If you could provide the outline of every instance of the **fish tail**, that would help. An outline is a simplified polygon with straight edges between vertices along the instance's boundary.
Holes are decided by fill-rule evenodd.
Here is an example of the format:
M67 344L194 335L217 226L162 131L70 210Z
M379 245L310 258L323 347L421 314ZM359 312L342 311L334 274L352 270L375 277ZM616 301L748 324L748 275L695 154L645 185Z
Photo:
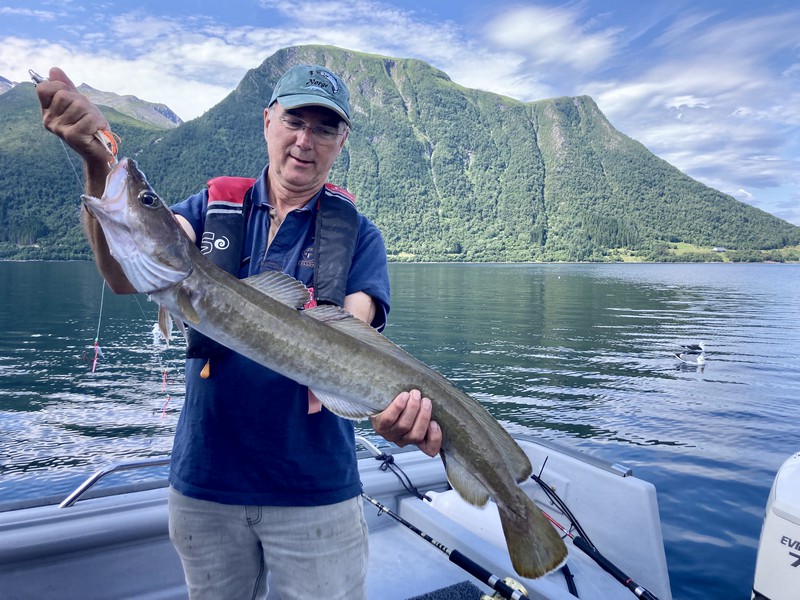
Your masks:
M513 567L520 576L528 578L539 578L559 568L567 559L568 551L560 535L528 496L521 489L514 500L514 509L505 504L498 503L499 514Z

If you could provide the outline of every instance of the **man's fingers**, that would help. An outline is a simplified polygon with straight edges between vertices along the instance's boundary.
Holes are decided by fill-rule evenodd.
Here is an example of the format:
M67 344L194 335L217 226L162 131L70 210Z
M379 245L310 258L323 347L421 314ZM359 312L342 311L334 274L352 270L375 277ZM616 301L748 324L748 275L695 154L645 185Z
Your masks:
M414 389L409 392L400 393L385 410L372 418L373 428L383 437L401 447L411 444L417 444L427 455L434 456L441 450L442 435L440 427L432 418L432 401L428 398L423 398L419 390Z
M442 438L442 433L437 421L431 421L429 424L426 437L424 441L419 443L418 446L425 454L432 457L436 456L441 450Z
M57 67L52 67L49 71L49 79L52 81L59 81L64 83L74 90L78 89L77 88L72 81L66 74L63 70Z
M383 419L381 420L389 427L394 426L396 422L406 408L410 397L410 392L403 392L398 395L382 414Z
M400 410L394 423L391 427L392 431L402 436L403 440L407 443L414 443L406 441L409 438L413 438L414 429L420 413L422 401L421 394L418 390L411 390L404 404L400 402L397 403Z
M419 443L423 441L427 433L432 411L432 404L429 398L421 398L419 408L415 415L409 431L407 437L415 443Z

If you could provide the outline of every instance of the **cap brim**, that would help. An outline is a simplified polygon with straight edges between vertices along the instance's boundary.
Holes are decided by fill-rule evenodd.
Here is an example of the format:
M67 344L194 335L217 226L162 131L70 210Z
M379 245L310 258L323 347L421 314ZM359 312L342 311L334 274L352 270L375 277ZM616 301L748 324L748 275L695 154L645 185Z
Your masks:
M348 117L340 107L333 101L317 95L309 94L295 94L276 98L276 102L286 109L292 109L310 106L319 106L327 108L333 111L343 119L350 128L351 123Z

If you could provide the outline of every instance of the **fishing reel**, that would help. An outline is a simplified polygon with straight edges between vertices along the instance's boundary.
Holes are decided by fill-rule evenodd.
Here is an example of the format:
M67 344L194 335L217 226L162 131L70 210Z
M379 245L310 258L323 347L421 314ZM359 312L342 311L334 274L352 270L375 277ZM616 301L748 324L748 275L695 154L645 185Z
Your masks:
M512 589L512 590L521 592L527 598L528 593L525 587L521 583L514 579L510 577L506 577L503 581L506 585ZM487 594L483 595L480 600L502 600L506 597L499 592L495 592L495 594L491 596Z

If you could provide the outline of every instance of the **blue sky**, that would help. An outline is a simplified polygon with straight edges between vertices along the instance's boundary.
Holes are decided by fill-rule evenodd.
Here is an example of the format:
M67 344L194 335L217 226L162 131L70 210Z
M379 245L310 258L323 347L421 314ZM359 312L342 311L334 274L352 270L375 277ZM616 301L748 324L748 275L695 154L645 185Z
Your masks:
M646 145L650 150L691 176L738 199L800 225L800 7L794 0L756 2L733 0L518 2L503 0L411 0L214 0L138 0L134 2L74 0L0 0L0 75L17 82L26 80L28 67L45 73L51 65L61 66L78 83L167 104L185 120L198 116L225 97L246 73L283 46L322 43L388 56L419 58L448 73L458 84L500 93L526 102L557 96L591 95L616 128Z

